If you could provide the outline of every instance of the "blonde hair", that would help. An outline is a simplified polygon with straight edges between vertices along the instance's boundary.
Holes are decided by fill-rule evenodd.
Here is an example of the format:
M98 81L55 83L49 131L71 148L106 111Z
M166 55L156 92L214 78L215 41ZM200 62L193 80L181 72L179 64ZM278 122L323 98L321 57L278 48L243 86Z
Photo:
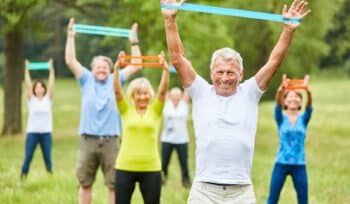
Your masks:
M127 89L127 94L128 98L132 101L132 97L136 89L143 87L141 86L146 86L148 89L151 96L151 99L153 99L154 95L154 91L152 86L148 79L141 77L142 78L137 78L131 81Z
M96 62L100 60L104 61L108 63L110 69L112 68L113 64L112 60L108 57L100 55L93 57L91 64L91 68L93 68Z
M177 87L174 87L170 90L169 95L174 95L179 94L177 95L182 95L182 90L181 89Z

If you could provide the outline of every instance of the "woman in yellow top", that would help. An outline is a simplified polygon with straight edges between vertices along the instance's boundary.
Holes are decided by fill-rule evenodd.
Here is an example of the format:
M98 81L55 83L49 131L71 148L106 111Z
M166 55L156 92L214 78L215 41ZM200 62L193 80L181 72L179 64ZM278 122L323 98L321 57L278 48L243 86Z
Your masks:
M160 63L164 64L162 76L155 99L153 101L154 92L150 82L145 78L136 78L130 83L127 89L127 94L132 103L129 103L124 96L118 74L119 66L123 61L124 52L121 52L115 65L114 75L114 87L117 104L122 120L122 141L119 153L116 162L116 174L115 189L116 203L121 204L129 204L135 187L136 182L139 182L140 189L145 204L157 204L160 202L161 182L161 165L158 145L159 141L158 137L159 133L163 107L168 86L169 77L168 66L165 60L163 52L160 55Z

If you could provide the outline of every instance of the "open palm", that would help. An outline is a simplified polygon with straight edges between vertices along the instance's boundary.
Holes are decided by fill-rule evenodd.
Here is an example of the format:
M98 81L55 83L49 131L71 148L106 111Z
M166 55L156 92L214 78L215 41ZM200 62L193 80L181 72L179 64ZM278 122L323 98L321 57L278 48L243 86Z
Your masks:
M308 6L308 3L305 1L294 0L289 8L288 9L287 5L284 5L282 12L283 17L286 18L295 18L302 19L308 15L311 11L307 6ZM290 27L290 28L295 29L298 27L299 27L300 23L296 22L287 22L284 24Z
M162 9L162 13L164 17L172 17L176 16L176 15L178 11L179 10L169 9ZM171 5L178 6L182 5L186 0L182 0L178 2L176 1L178 0L160 0L160 3L167 4Z

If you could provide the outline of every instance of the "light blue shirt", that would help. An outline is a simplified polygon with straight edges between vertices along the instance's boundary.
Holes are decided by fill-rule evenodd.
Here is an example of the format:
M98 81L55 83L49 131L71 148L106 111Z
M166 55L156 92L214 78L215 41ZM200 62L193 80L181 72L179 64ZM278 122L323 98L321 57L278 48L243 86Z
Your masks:
M96 80L91 71L83 67L83 72L81 76L78 80L81 90L81 112L79 132L80 135L85 134L89 134L99 136L113 136L120 135L121 131L121 124L119 111L117 110L114 92L113 80L114 78L111 73L105 81L100 81ZM122 70L120 72L120 79L123 84L125 80Z
M305 147L304 147L306 135L307 128L313 109L314 108L310 107L305 109L304 113L298 116L294 125L291 124L289 120L287 115L283 114L282 108L275 104L275 119L278 127L279 139L279 150L275 162L282 164L301 165L305 165L306 162L305 157Z

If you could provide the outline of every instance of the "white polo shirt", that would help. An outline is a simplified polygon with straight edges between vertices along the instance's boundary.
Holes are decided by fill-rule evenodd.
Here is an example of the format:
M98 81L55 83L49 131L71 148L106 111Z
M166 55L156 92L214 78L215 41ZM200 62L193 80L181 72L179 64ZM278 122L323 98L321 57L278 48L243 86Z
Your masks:
M258 86L255 77L251 78L238 86L237 91L234 95L226 97L220 96L216 94L214 87L197 74L195 81L186 90L192 98L192 113L196 143L196 171L194 181L207 182L223 184L251 184L250 176L253 158L255 138L258 114L258 103L263 92Z
M178 144L188 143L188 133L187 124L188 108L188 104L183 100L180 101L177 107L175 107L171 100L167 100L164 107L163 112L163 128L162 132L161 141L169 143Z

